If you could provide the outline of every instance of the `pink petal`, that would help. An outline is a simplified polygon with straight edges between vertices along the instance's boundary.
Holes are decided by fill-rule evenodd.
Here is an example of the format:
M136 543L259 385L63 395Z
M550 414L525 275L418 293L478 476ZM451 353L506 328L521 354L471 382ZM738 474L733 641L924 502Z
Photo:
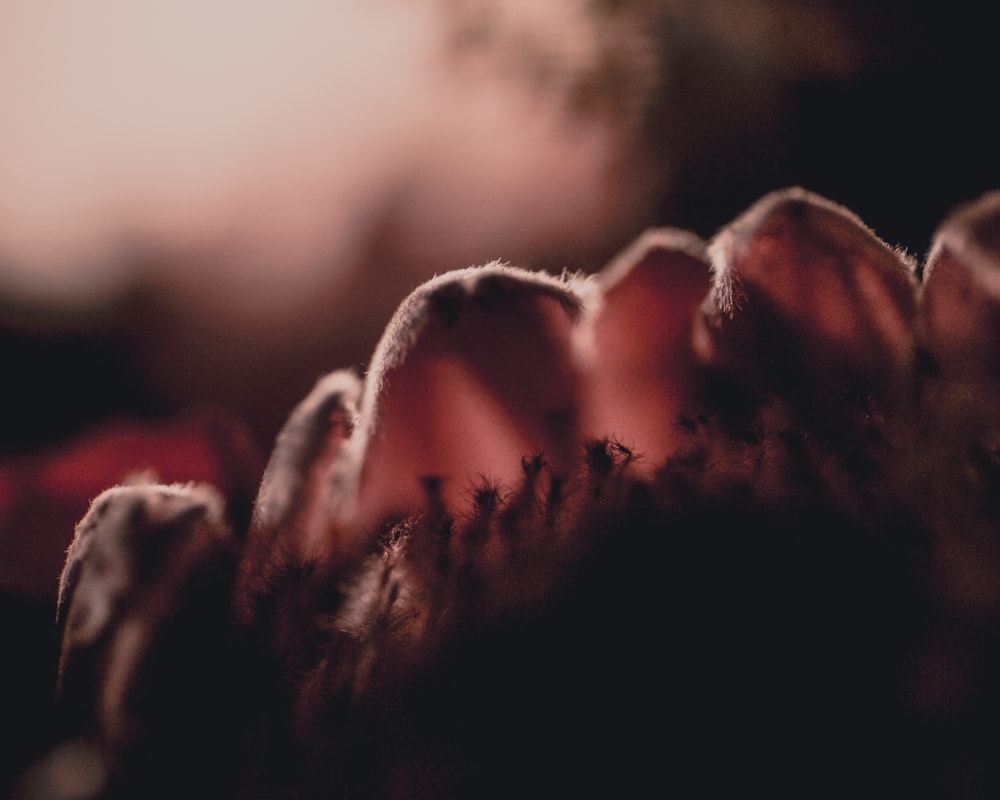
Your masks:
M934 588L952 610L975 616L1000 614L1000 548L997 495L1000 472L1000 409L996 403L1000 376L1000 192L992 192L956 211L938 228L926 267L920 307L920 340L925 356L921 378L922 413L914 430L914 496L925 525L932 531Z
M710 271L703 240L680 230L660 229L647 231L596 277L600 296L596 297L590 326L582 328L589 340L582 346L584 362L592 367L585 390L585 432L595 438L611 437L641 455L640 464L652 468L677 449L687 434L679 420L692 410L696 364L692 341L692 329L696 311L710 289Z
M359 425L354 438L357 499L353 520L367 526L393 514L409 514L424 507L429 481L440 489L436 500L455 510L470 506L470 488L485 478L495 485L513 487L522 480L522 460L540 451L556 471L569 464L575 456L577 424L577 381L570 354L570 334L579 312L579 299L563 280L494 264L446 274L421 286L401 305L378 347L366 384Z
M921 326L924 346L944 374L1000 378L1000 191L986 195L951 215L937 231L925 271L921 308Z
M758 497L781 503L794 496L826 495L851 508L864 506L863 494L877 491L864 476L876 473L890 440L889 422L906 402L913 375L913 326L916 290L910 260L881 241L848 210L797 187L768 194L715 236L708 247L715 283L696 332L696 349L713 376L707 406L720 421L713 437L720 449L709 472L716 484L746 481Z
M720 313L716 325L740 329L728 338L739 346L730 349L730 360L748 358L747 370L766 369L776 352L794 352L808 370L810 359L819 370L847 372L881 383L909 358L912 344L912 326L915 313L915 286L910 261L876 237L853 213L821 197L796 187L768 194L714 238L709 248L715 273L714 297Z
M298 563L324 559L341 567L360 542L345 530L333 526L334 511L338 502L337 467L352 429L361 387L361 381L350 371L338 371L325 376L293 411L277 438L275 447L262 479L251 522L245 555L241 562L237 596L242 613L250 615L252 598L267 591L273 577L287 567L289 558Z

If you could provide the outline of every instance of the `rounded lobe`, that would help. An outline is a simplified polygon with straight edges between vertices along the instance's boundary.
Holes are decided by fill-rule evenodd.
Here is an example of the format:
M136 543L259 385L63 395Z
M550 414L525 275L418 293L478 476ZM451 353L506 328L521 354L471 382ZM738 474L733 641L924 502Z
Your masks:
M696 312L710 290L710 271L703 240L683 231L656 228L645 233L597 276L595 301L588 322L581 360L589 367L584 395L584 428L591 438L611 437L640 454L644 463L654 467L679 447L686 433L681 420L693 406L697 367L692 340Z
M717 235L708 248L716 276L713 292L719 313L724 317L743 316L743 337L753 328L752 337L766 328L780 327L782 337L796 338L805 358L814 357L875 378L909 360L916 307L916 290L910 260L883 242L850 211L824 198L796 187L768 194Z
M920 311L920 324L922 344L942 374L995 379L1000 377L1000 192L992 192L956 211L937 231L924 274Z
M342 460L346 458L346 445L353 427L361 385L357 376L348 371L337 371L324 376L294 410L279 433L273 451L262 478L249 528L247 543L240 565L236 599L245 623L251 618L254 599L268 592L272 581L291 566L321 560L346 567L351 555L363 543L349 528L335 525L335 512L341 502L338 475L343 471Z
M469 505L469 487L485 479L495 485L513 486L522 478L522 458L541 451L556 470L572 461L577 428L577 380L570 352L571 331L579 314L579 299L563 280L497 264L444 274L419 288L402 304L378 347L367 380L353 446L357 504L352 519L364 527L396 514L408 514L425 506L429 486L448 509L459 510Z

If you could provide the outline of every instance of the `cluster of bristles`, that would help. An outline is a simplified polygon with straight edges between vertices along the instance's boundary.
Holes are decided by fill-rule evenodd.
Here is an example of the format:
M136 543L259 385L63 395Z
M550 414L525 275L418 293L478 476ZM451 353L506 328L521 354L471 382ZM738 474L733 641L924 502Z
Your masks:
M575 565L591 551L600 532L599 520L618 511L639 484L627 469L640 456L615 437L587 440L576 475L555 473L541 451L522 458L522 483L516 487L501 486L482 475L468 490L469 508L461 514L447 508L441 498L442 477L429 475L420 479L427 495L426 509L421 514L387 522L374 550L357 574L340 583L340 591L329 609L331 645L340 650L339 639L348 638L369 651L362 661L371 668L403 669L409 675L418 664L433 659L441 644L460 630L487 625L519 613L528 613L572 579ZM341 673L351 684L346 691L367 693L371 676ZM316 665L328 669L335 659L320 655ZM393 674L381 676L392 683L407 676ZM317 591L328 577L317 572ZM387 688L382 679L377 680L380 691Z

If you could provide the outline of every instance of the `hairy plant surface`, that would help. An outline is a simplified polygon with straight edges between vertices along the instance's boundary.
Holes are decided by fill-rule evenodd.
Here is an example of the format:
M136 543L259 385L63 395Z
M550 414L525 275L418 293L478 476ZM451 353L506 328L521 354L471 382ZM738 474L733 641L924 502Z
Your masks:
M756 790L771 796L994 796L1000 785L995 762L1000 612L1000 392L1000 195L986 195L944 221L925 260L888 246L848 210L794 187L765 196L707 243L679 229L650 230L597 275L537 273L497 263L439 275L402 302L365 371L331 372L293 412L276 442L247 530L233 530L221 495L209 485L123 484L100 495L79 525L59 587L60 693L68 743L48 758L51 777L85 761L95 797L356 798L730 796Z

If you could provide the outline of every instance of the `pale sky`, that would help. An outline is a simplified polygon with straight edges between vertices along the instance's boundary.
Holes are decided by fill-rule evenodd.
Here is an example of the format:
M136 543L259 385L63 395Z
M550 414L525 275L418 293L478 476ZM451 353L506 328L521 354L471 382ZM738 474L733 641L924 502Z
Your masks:
M560 106L505 78L489 63L466 60L459 71L446 57L440 3L381 0L326 2L266 0L176 0L166 4L127 0L4 0L0 5L0 296L27 305L99 306L136 280L181 279L197 291L269 314L339 280L339 273L360 268L371 227L393 214L394 231L440 259L442 269L467 266L466 257L515 258L561 238L601 238L632 190L621 168L627 144L606 118L571 119ZM585 69L599 57L595 31L577 17L543 21L566 34L554 48L562 62ZM509 3L516 24L530 26L539 14L557 15L574 6Z

